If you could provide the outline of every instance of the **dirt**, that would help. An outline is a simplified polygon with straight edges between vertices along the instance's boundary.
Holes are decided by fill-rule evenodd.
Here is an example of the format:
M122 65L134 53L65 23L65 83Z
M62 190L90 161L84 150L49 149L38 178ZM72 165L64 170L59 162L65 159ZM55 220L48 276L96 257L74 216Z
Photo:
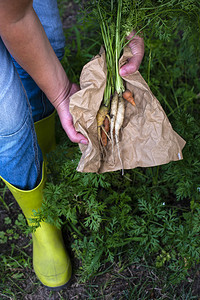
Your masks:
M74 24L76 24L76 19L77 13L79 10L79 5L75 3L72 1L68 1L68 2L64 4L63 8L64 12L62 16L62 18L63 28L66 29L70 28Z

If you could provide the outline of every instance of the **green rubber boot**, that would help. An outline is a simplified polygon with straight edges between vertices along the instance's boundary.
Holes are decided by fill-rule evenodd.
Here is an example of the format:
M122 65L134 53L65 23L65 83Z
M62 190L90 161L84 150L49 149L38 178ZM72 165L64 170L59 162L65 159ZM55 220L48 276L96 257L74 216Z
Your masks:
M33 246L33 264L34 270L41 283L50 289L55 290L60 290L69 280L71 276L72 270L71 263L68 255L65 249L61 231L58 228L43 221L33 234L32 232ZM40 183L37 187L32 190L25 191L17 188L12 185L2 178L5 183L11 192L21 208L27 220L29 225L35 225L31 222L30 224L29 218L33 218L33 210L37 211L41 207L43 196L43 189L45 182L45 168L43 163L43 170L42 179Z
M45 118L41 120L34 123L35 129L37 136L38 143L40 147L44 158L45 158L47 153L48 153L56 148L55 129L55 121L56 109L52 114Z

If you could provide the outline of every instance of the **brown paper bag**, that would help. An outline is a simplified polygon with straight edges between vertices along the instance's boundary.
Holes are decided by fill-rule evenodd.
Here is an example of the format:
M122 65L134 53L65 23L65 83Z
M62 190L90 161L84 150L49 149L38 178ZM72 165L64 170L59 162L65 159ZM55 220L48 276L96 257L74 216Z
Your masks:
M120 134L120 141L119 145L121 153L121 157L123 165L123 169L132 169L138 167L146 167L155 166L182 159L182 152L185 142L173 129L166 115L159 102L153 94L145 81L138 71L133 74L123 78L126 86L134 95L136 107L133 107L130 103L126 102L124 122ZM102 100L106 83L106 69L105 54L102 48L100 54L96 56L87 64L83 68L80 79L80 84L81 90L72 96L70 100L70 111L73 117L74 123L76 130L80 132L90 140L88 145L79 144L82 154L77 170L81 172L95 172L100 173L114 171L122 169L122 165L119 159L116 144L114 150L114 159L113 159L111 143L110 141L103 152L98 140L96 116ZM131 55L127 46L120 61L120 65L124 64Z

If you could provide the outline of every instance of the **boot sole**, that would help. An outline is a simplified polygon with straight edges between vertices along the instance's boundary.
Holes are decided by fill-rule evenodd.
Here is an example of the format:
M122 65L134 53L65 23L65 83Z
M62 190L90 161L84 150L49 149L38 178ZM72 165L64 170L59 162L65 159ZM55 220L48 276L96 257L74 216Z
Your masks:
M56 287L50 287L45 285L41 282L42 285L46 288L51 291L53 291L57 292L65 288L67 288L71 280L70 278L69 281L63 285Z
M67 287L67 283L61 286L55 287L51 287L44 285L43 286L48 289L48 290L57 292Z

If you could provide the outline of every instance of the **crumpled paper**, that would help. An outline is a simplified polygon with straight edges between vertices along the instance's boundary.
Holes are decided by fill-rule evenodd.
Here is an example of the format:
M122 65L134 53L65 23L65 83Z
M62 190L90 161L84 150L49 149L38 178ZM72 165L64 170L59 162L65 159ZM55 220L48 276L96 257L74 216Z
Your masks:
M120 131L120 140L119 144L123 166L123 169L132 169L138 167L148 167L160 165L179 160L183 158L182 152L185 142L173 129L165 113L160 104L141 75L137 70L134 74L124 77L125 86L133 93L136 105L135 107L126 102L124 123ZM102 154L102 147L100 147L97 135L97 127L96 116L102 101L106 82L106 68L105 53L102 47L99 54L84 66L80 78L80 90L70 98L70 111L73 117L75 129L89 139L89 145L79 144L82 155L77 168L78 172L94 172L99 173L115 171L122 169L122 165L119 159L116 144L114 147L114 157L113 159L111 142L109 142ZM120 66L126 62L132 55L128 47L124 49L123 55L120 60Z

